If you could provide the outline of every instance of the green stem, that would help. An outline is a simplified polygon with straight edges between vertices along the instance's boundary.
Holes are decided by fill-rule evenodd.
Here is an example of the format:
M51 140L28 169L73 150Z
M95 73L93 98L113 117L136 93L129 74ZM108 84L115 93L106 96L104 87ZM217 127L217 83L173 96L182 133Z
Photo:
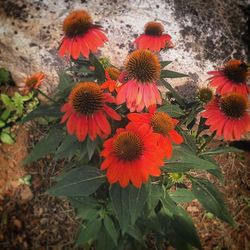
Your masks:
M199 153L203 151L202 150L206 147L208 143L210 143L216 134L216 132L213 132L206 142L200 147L199 152Z
M39 89L36 89L36 91L50 101L56 104L56 103L57 102L52 99L46 94Z

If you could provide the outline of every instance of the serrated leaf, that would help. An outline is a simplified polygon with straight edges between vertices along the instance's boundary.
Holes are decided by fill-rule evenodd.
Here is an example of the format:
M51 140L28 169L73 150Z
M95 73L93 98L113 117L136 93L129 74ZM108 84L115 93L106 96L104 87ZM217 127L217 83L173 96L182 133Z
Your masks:
M42 158L46 156L47 155L54 153L59 145L63 139L65 135L64 136L64 131L59 129L51 129L47 135L38 142L32 150L28 157L24 160L24 164L29 164Z
M14 102L13 102L9 96L5 94L1 94L0 96L1 100L7 109L12 110L16 109L15 108Z
M111 218L107 216L104 219L104 225L106 229L106 230L112 239L115 245L117 246L118 240L118 236L119 236L117 231Z
M78 196L87 196L95 192L104 181L104 175L102 175L99 169L86 165L88 166L81 166L71 170L64 175L61 180L56 183L53 187L48 190L48 193L55 196L67 196L71 197Z
M161 67L162 68L163 68L170 64L171 63L173 62L171 61L160 61Z
M245 152L241 150L234 147L228 146L221 146L223 147L213 148L199 154L201 156L214 155L228 153L240 153Z
M185 77L189 77L188 75L181 73L173 71L167 70L162 70L161 73L161 78L178 78Z
M195 199L195 196L194 195L190 190L182 188L177 189L175 192L169 192L169 195L174 202L179 203L190 202Z
M166 103L167 104L165 104L159 108L158 107L158 111L162 112L166 112L168 114L172 117L178 118L179 117L183 116L184 114L184 113L181 108L177 105L174 105Z
M56 106L40 105L39 107L28 114L23 118L21 122L24 123L28 121L32 120L36 118L45 116L50 117L58 117L58 118L62 117L63 113L60 111L61 107L62 106Z
M192 177L191 179L192 183L192 189L195 196L202 205L206 210L212 213L219 218L232 225L234 224L233 218L232 217L228 211L224 203L222 196L215 186L209 182L210 181L204 179L200 179Z

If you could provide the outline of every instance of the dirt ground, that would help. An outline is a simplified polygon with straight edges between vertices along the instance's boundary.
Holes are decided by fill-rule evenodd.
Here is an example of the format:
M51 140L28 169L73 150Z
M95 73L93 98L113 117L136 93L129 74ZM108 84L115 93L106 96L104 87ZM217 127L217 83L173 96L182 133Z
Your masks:
M21 166L21 159L27 155L27 140L34 142L45 133L41 130L31 124L20 127L16 144L12 146L2 147L0 156L1 168L1 184L2 198L0 201L0 249L30 249L34 250L53 249L74 249L74 238L78 228L79 223L75 217L73 209L66 200L61 200L45 195L45 191L51 186L51 180L58 175L63 165L63 161L57 164L48 158L25 168ZM208 216L202 209L198 202L195 201L186 205L187 210L192 216L199 233L202 243L204 249L218 249L239 250L250 249L249 209L249 173L248 168L250 161L250 156L248 152L241 156L233 154L217 157L225 176L225 181L224 185L219 184L212 176L206 176L218 185L220 189L223 193L230 210L236 222L236 226L233 228L218 220L213 217ZM31 186L20 184L20 177L28 174L32 175Z

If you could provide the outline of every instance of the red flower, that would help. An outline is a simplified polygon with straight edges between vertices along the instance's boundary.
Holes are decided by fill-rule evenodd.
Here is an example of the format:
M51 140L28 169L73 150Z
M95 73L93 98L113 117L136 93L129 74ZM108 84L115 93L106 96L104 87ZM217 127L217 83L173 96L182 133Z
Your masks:
M149 49L152 51L159 51L167 47L168 48L172 48L173 44L171 40L171 36L167 34L163 34L164 30L164 29L161 23L157 22L148 22L145 26L145 30L144 34L140 35L133 43L135 43L139 49Z
M231 93L219 98L219 96L206 105L205 111L201 113L201 116L207 119L205 124L209 126L211 131L216 131L216 136L224 136L225 140L239 140L241 136L250 130L250 116L247 110L249 104L246 96L236 93Z
M107 93L103 93L99 85L93 82L81 82L76 85L72 90L69 96L67 103L62 106L61 111L65 113L60 123L64 123L67 119L67 130L70 135L75 134L79 141L84 141L88 133L91 140L95 140L97 135L103 138L107 137L111 132L111 128L106 116L110 116L113 120L120 120L120 116L112 109L105 103L114 103L114 99L111 95Z
M81 54L88 59L90 52L97 52L98 48L102 46L107 40L107 36L102 32L101 26L95 25L92 23L92 19L90 15L84 10L78 10L70 13L66 18L63 23L63 29L65 34L60 45L59 52L60 57L67 56L72 56L73 59L77 59Z
M248 66L243 62L239 60L231 60L218 70L216 71L212 71L208 72L208 74L213 75L209 80L210 80L210 85L216 88L216 93L223 95L228 93L235 92L246 95L248 95L249 91L249 86L247 86L247 79L249 75Z
M149 176L161 176L160 166L164 164L163 160L164 156L163 151L157 146L158 135L152 132L152 129L146 124L141 124L129 123L126 127L117 129L116 134L104 143L104 148L101 154L105 159L101 165L101 169L103 170L107 169L107 177L110 184L119 182L122 187L126 187L130 180L134 186L138 188L148 180Z
M126 78L129 80L123 84L120 89L117 96L117 104L120 104L126 102L128 109L132 112L136 111L138 112L142 111L144 107L148 107L154 104L161 104L162 102L161 96L157 87L156 82L160 77L160 64L158 58L153 53L148 50L138 50L131 53L128 57L125 66Z
M149 109L149 113L143 113L139 114L135 113L128 114L128 119L136 123L143 124L145 123L151 126L154 132L159 134L159 138L158 143L160 147L164 150L167 159L171 158L172 154L172 143L179 144L183 143L183 138L175 129L175 127L178 122L178 120L172 118L167 114L164 112L156 112L156 107L152 105Z
M20 87L22 90L24 94L26 94L32 90L32 89L36 89L43 83L45 76L45 74L41 72L39 72L34 74L30 76L29 76L24 80L24 84L21 86Z
M117 69L113 67L109 67L105 69L105 74L107 81L102 84L101 87L103 89L109 89L110 92L114 92L114 91L118 92L119 86L118 79L121 72Z

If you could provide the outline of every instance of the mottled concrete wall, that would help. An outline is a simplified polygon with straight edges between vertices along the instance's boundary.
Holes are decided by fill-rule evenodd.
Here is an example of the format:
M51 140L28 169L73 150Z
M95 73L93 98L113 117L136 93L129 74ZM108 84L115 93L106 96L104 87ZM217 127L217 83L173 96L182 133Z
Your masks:
M163 60L174 60L170 67L175 70L190 74L190 79L175 80L169 81L175 86L187 83L184 93L189 93L198 84L204 84L207 77L206 72L212 69L215 65L219 65L233 56L239 58L246 58L246 44L248 37L246 33L246 24L247 20L246 7L249 3L240 0L236 1L228 0L221 1L217 0L206 1L198 0L185 1L181 0L170 0L166 1L160 0L151 1L139 0L134 1L130 0L98 0L94 1L82 0L73 1L67 0L42 0L38 1L26 0L0 0L0 65L5 67L12 71L15 79L20 82L23 76L41 70L50 76L46 87L49 91L50 87L57 83L56 70L63 66L63 62L57 57L57 49L62 35L61 26L63 20L70 10L86 8L92 15L94 20L103 25L109 37L109 41L102 50L102 54L111 58L111 62L118 66L122 66L124 59L131 47L131 43L137 35L141 33L146 22L152 20L157 20L163 23L167 32L173 37L175 48L161 54Z

